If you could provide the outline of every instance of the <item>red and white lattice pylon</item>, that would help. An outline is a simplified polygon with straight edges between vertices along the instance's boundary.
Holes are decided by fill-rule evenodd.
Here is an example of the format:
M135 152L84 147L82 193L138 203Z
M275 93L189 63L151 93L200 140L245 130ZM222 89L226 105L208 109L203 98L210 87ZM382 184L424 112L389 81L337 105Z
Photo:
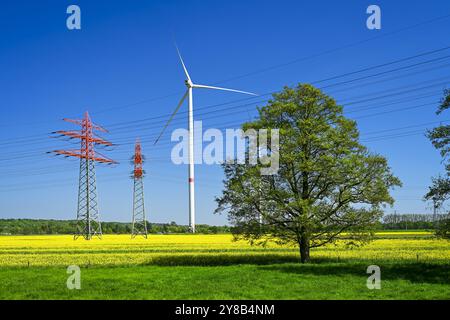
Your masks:
M134 181L133 202L132 232L131 237L133 238L138 235L142 235L143 237L147 238L147 225L144 202L144 195L143 178L145 173L143 169L144 156L142 155L141 144L138 138L135 145L135 153L132 160L134 166L133 175L132 177Z
M95 131L105 132L109 132L102 127L93 123L90 118L88 112L86 112L83 119L79 120L65 119L62 120L81 126L81 130L67 131L57 131L53 134L68 137L71 139L79 139L81 144L80 149L70 150L55 150L50 152L59 155L67 157L80 158L79 187L78 196L77 223L74 238L82 237L87 240L91 240L93 236L102 237L102 231L98 206L98 202L96 185L95 164L97 162L107 164L116 164L117 162L106 157L95 151L95 145L113 146L111 142L105 140L97 135Z

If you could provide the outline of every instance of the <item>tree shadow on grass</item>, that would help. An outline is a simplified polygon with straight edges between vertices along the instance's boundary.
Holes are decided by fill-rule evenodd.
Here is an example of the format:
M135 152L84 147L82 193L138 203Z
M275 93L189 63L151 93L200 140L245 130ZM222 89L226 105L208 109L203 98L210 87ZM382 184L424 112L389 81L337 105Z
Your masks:
M384 280L407 280L414 283L423 283L450 284L450 268L449 264L441 264L402 262L391 262L387 263L378 263L381 270L381 278ZM366 271L370 263L359 262L355 262L331 263L327 264L323 263L314 263L302 265L292 265L292 264L265 266L260 268L263 270L298 274L338 276L353 275L368 277Z
M368 266L372 264L378 264L381 269L382 279L387 280L395 280L402 279L417 283L429 283L450 284L450 264L443 264L387 261L389 262L377 261L346 260L340 261L333 259L314 259L310 264L299 264L299 258L295 256L265 254L267 255L251 255L239 254L227 255L223 254L221 255L172 255L154 258L146 264L150 265L167 266L227 266L243 264L254 265L258 265L260 270L278 272L290 273L294 274L338 276L352 275L365 277L369 276L366 272Z
M196 255L172 255L153 258L148 264L163 266L225 266L242 264L261 265L275 264L292 263L299 262L298 258L294 256L265 254L267 255L253 255L237 254L229 255L225 254L217 255L204 255L198 254Z

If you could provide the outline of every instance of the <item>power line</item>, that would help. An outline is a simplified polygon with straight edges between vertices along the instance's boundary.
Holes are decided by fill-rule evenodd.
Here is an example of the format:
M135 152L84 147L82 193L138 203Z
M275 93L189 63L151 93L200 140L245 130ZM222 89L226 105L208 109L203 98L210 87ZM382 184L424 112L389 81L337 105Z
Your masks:
M316 84L324 82L332 79L336 79L363 72L372 70L410 60L439 52L450 49L450 46L445 47L429 51L419 54L396 60L387 63L376 65L357 70L352 72L334 76L329 78L313 81L312 80L311 84ZM398 71L409 68L411 68L430 63L450 58L450 54L449 56L441 57L402 67L391 70L389 70L379 74L371 75L364 77L364 79ZM238 102L246 101L256 99L251 97L249 98L245 98L224 103L217 104L196 108L198 110L209 109L216 106L221 106ZM154 117L126 122L124 123L134 123L164 118L163 119L170 115L170 113ZM262 93L259 97L271 95L281 91L270 91L272 92ZM326 86L320 88L320 89L345 84L343 83L336 83ZM123 124L123 122L106 125L110 128ZM187 113L187 111L181 111L178 113L182 114ZM351 82L353 82L362 79L352 79ZM261 102L267 101L266 99Z
M439 121L423 123L409 126L391 128L389 129L379 130L361 134L361 137L382 133L414 128L421 127L437 123L444 123L450 120L442 120L444 121ZM412 132L403 132L392 135L387 135L375 137L371 137L363 139L361 139L361 142L370 141L381 138L381 140L386 138L399 137L407 136ZM35 174L37 175L42 174L46 172L45 170L39 171L39 169L46 169L44 168L38 168L38 171L25 171L26 176ZM160 160L168 160L163 157L152 157L152 162ZM23 170L14 172L8 171L8 173L15 176L20 173L23 173ZM56 172L55 167L53 166L47 168L50 169L50 172ZM415 131L411 133L415 133L414 134L418 133L422 134L425 132L422 130L418 131ZM197 137L196 142L201 141L201 137ZM125 150L126 151L120 153L125 153L129 154L129 151ZM64 170L60 171L64 173ZM163 147L159 149L164 149Z
M448 46L421 53L415 55L404 58L399 59L385 63L372 66L364 68L354 71L342 74L311 82L311 84L316 84L352 75L363 72L368 71L403 62L415 59L421 57L441 52L450 49L450 46ZM158 100L174 96L181 92L177 92L148 99L146 99L136 102L126 104L121 106L115 107L110 108L95 112L90 112L93 114L97 114L103 112L110 111L116 109L124 108ZM450 15L443 16L428 21L423 23L425 24L443 19L450 17ZM423 24L421 23L411 26L401 30L405 30L410 28L414 28ZM220 81L213 83L216 84L223 83L229 81L229 79L227 80ZM33 122L36 123L50 123L55 121L44 121L42 122ZM294 61L299 61L306 58L295 59ZM335 50L326 50L327 53L334 51ZM387 36L387 34L381 36L375 37L376 38ZM287 65L291 64L297 62L289 62ZM4 124L3 127L10 125L8 124ZM244 77L248 75L237 76L240 77ZM25 125L30 125L34 123L28 123ZM373 38L369 39L363 42L369 41ZM258 73L262 70L267 70L262 68ZM395 31L391 33L399 32L400 31ZM15 124L16 126L21 124Z
M428 89L436 87L441 87L449 83L447 82L440 82L421 87L416 87L420 84L409 85L398 88L393 89L375 93L376 94L388 92L392 91L392 93L359 100L351 100L347 102L338 101L338 103L343 105L348 106L365 102L377 100L406 94L414 91L416 92L421 90ZM222 117L225 115L218 115L218 112L223 111L227 111L244 107L253 105L256 103L267 103L268 99L262 100L246 104L242 104L217 110L213 110L200 113L197 113L196 116L202 116L210 114L217 114L211 118L218 117ZM114 124L118 126L115 130L116 133L122 131L126 131L130 128L139 129L137 128L147 129L151 129L157 127L156 125L148 127L147 123L141 124L128 125L129 122L123 122ZM218 105L211 105L197 108L198 109L209 109L214 107ZM152 124L165 123L165 120L161 120L152 122ZM172 124L185 121L178 118L178 120L174 120ZM437 80L450 79L450 76L438 78ZM399 89L409 89L406 90L395 92ZM369 94L364 96L370 96L375 94ZM228 114L236 114L234 112ZM145 120L138 120L141 122ZM186 112L180 112L181 114ZM146 121L151 119L145 119ZM243 110L246 112L248 110Z
M434 87L436 84L431 85L419 88L415 88L411 90L404 91L398 92L394 92L388 95L384 95L380 97L373 97L369 99L357 101L352 101L346 104L347 105L357 104L363 102L376 100L377 99L389 97L395 95L399 95L411 92L412 91L417 91ZM213 113L217 113L221 111L227 111L231 109L239 108L243 106L248 106L258 102L253 102L253 103L237 105L232 107L225 108L221 110L210 111L199 114L202 115ZM225 105L230 103L221 103L223 104L212 105L203 107L198 109L204 109L213 107L219 105ZM119 127L118 130L124 130L130 128L130 126L122 126L123 127ZM157 118L155 116L154 118L150 118L146 119L138 120L139 122ZM9 144L15 142L10 141L2 144ZM439 83L436 85L440 86L445 83ZM123 122L114 125L126 123L131 123L129 122ZM412 86L405 86L402 88L407 88ZM259 102L267 102L267 100L263 100ZM397 88L389 91L399 90ZM433 52L440 51L438 50L440 49L432 51ZM159 116L158 118L162 118L164 116ZM29 142L34 141L35 137L33 135L34 139ZM210 118L218 117L219 116L214 116ZM153 128L151 127L147 127L146 129ZM439 50L443 50L446 48L442 48ZM422 56L426 54L423 52ZM220 117L224 117L221 114ZM22 141L25 141L22 137ZM370 68L365 68L366 70ZM383 114L382 112L378 114ZM136 122L135 120L131 122ZM161 121L161 123L163 122L165 121ZM443 77L446 78L448 77ZM385 92L387 91L382 91Z
M450 15L444 15L439 17L435 18L409 26L402 28L380 35L339 47L323 51L323 52L300 58L295 59L288 62L260 69L240 76L237 76L223 80L216 83L223 83L262 73L284 67L301 62L306 61L322 56L339 51L343 49L354 47L371 41L386 37L422 26L428 24L438 21L446 19L450 17Z
M401 111L415 109L433 105L440 103L438 101L430 103L423 104L390 110L357 117L353 119L359 119L368 118L381 115L393 113ZM38 154L34 152L29 152L28 150L22 153L14 152L15 157L8 157L0 158L0 161L11 160L25 158L32 158ZM393 105L404 102L410 102L410 98L405 100L402 100L388 103L383 105L378 106L366 107L363 109L368 110L385 106ZM114 139L121 145L124 145L123 141L128 137L121 138L123 139L118 138ZM220 118L224 116L222 115L216 116L208 117L204 118L204 120L208 120L214 118ZM153 135L148 135L140 136L145 137L156 138L156 131ZM146 128L149 129L156 129L160 127L155 125L155 126ZM346 113L352 113L357 112L360 110L352 110ZM236 120L232 122L226 122L229 124L233 124L235 123L239 125L240 123L235 122ZM46 149L37 149L37 151L41 150L43 156ZM134 135L129 137L129 138L134 140ZM154 150L159 147L154 147L153 151Z
M350 74L355 74L402 62L414 59L414 58L421 57L439 52L450 49L450 46L426 52L405 58L393 61L387 63L364 68L353 72L334 76L331 78L319 80L311 82L313 84L321 83L330 79L335 79L344 77ZM419 66L422 65L450 58L450 55L447 56L429 60L395 69L386 71L378 74L366 76L362 78L349 80L348 82L337 83L318 88L322 89L352 82L398 71ZM115 123L107 125L107 127L111 128L125 124L144 122L149 120L164 119L171 114L166 114L148 118L130 121ZM198 110L210 109L218 106L222 106L244 101L254 100L256 98L250 97L223 103L210 105L196 108ZM259 95L259 97L268 96L282 91L272 91ZM259 101L239 106L246 106L260 102L267 102L267 99ZM180 111L179 114L184 114L188 111ZM210 111L214 113L218 111ZM165 123L165 120L160 121Z
M328 85L321 87L321 89L324 89L350 83L357 81L363 80L374 77L387 74L394 72L405 70L419 66L439 61L450 58L450 54L446 56L437 58L406 66L404 66L397 68L385 71L370 75L357 78Z
M217 81L211 84L221 84L259 74L295 64L301 62L306 61L326 55L345 49L350 48L376 40L387 37L409 30L449 18L450 14L449 15L445 15L434 18L408 26L380 35L366 39L354 42L350 44L327 50L308 56L295 59L285 63L274 65L247 73L229 78ZM92 113L96 114L129 107L174 96L183 93L180 91L178 92L169 94L154 98L145 99L138 102L130 103L125 105L107 108ZM415 56L419 57L427 54L426 53ZM439 49L432 52L435 53L441 50Z
M405 102L409 102L422 99L424 98L433 97L438 97L438 95L434 94L428 94L424 95L418 95L409 97L405 99L396 100L376 105L367 106L359 107L358 109L354 110L346 111L345 114L350 114L377 108L381 108L386 106L390 106L401 103ZM155 137L153 132L150 136L149 134L143 135L139 135L142 137ZM212 118L216 118L216 116L212 117L203 117L202 120L208 120ZM127 139L127 137L121 137L123 138L119 138L115 141L120 142L124 140L122 139ZM159 126L156 126L152 127L148 127L145 129L158 128L159 128ZM199 115L202 115L212 113L216 113L214 112L209 112L207 113L203 113ZM129 138L134 138L134 133L133 135L128 137ZM245 110L241 112L248 111L249 110ZM438 103L438 101L435 102ZM227 109L228 110L231 108Z

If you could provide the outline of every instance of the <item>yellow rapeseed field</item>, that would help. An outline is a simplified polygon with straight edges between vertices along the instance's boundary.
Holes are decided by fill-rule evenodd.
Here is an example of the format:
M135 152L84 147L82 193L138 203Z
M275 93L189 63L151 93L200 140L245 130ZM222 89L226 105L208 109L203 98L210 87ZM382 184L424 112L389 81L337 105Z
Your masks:
M84 265L124 265L155 264L162 263L167 264L188 263L193 260L198 264L203 262L207 264L219 261L230 261L230 263L250 263L256 259L295 260L298 256L298 251L295 247L272 245L265 248L252 246L243 241L233 242L231 235L149 235L148 239L141 238L131 239L129 235L104 235L102 239L95 239L88 241L81 239L74 241L70 235L60 235L50 236L0 236L0 266L51 266ZM450 241L434 239L428 232L384 232L377 235L378 239L363 247L349 249L341 245L332 245L311 250L312 259L347 260L390 261L426 261L450 263Z

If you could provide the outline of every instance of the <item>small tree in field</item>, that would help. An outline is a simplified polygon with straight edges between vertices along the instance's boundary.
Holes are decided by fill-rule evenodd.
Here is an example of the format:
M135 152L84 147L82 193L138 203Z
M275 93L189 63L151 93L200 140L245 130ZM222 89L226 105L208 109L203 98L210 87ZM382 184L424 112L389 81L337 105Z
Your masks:
M432 179L432 186L429 187L429 191L425 196L425 200L433 201L435 208L442 208L444 204L450 197L450 163L449 159L450 151L450 125L441 125L427 132L427 136L430 140L435 148L439 150L444 164L445 164L446 174ZM450 212L447 212L447 218L440 221L437 224L435 232L437 236L441 238L450 239ZM450 90L446 89L440 105L437 111L438 115L450 108Z
M393 200L389 193L390 188L401 184L399 180L392 174L385 158L371 153L358 142L359 134L355 122L344 117L342 107L337 105L335 101L310 85L299 85L294 88L287 87L259 110L259 119L243 125L243 130L254 129L268 129L270 138L270 129L279 129L279 170L275 175L261 176L261 165L240 164L228 162L224 164L225 177L223 194L216 200L218 204L217 213L227 212L230 222L234 225L233 232L236 239L245 239L254 244L264 245L269 241L298 245L302 262L308 262L310 258L310 249L341 240L351 245L357 245L369 240L374 226L382 215L382 207L387 204L392 204Z

